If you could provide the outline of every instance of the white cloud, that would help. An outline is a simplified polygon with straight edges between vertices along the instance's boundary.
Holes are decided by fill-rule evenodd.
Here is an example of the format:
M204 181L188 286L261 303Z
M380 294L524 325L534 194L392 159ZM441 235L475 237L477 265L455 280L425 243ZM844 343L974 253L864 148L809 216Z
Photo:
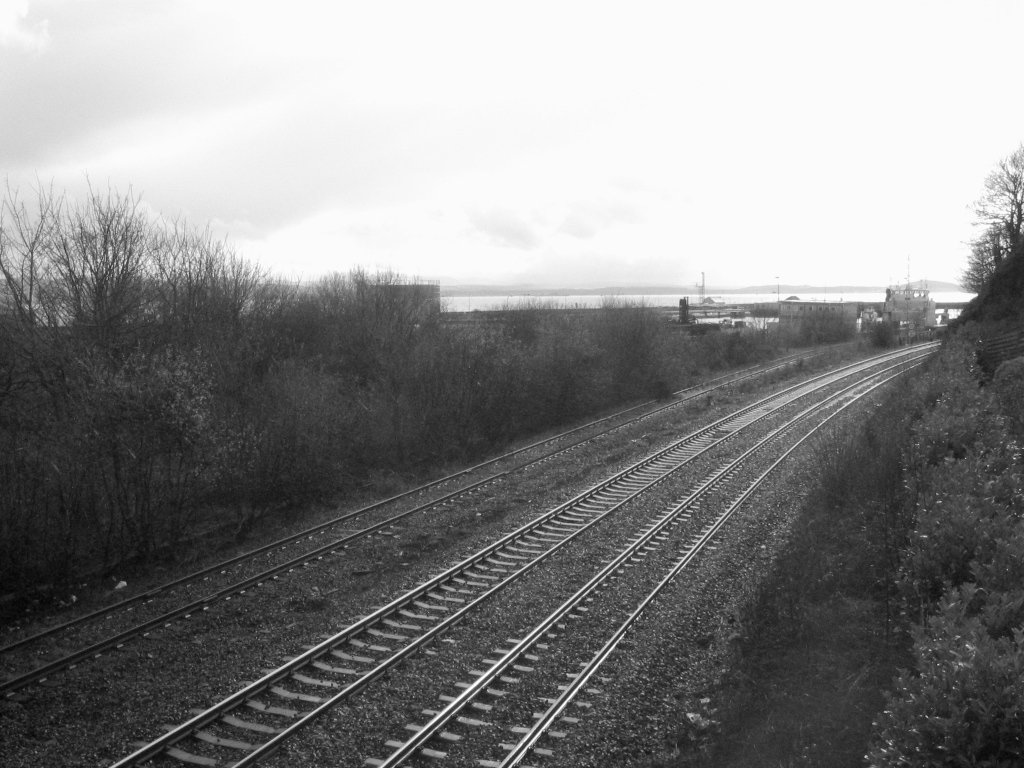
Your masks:
M7 47L35 53L43 52L51 42L47 20L28 21L29 11L29 4L27 0L0 0L0 48Z
M734 282L790 281L879 282L904 272L907 255L934 279L956 277L970 232L967 209L993 163L1020 143L1024 105L1005 96L1017 88L1014 32L1024 21L1024 8L1010 1L965 5L930 2L831 4L817 2L633 3L530 2L502 5L474 2L295 2L283 13L279 3L234 0L143 3L132 0L0 2L0 104L19 119L0 121L0 165L15 183L39 177L75 188L85 177L140 191L154 209L235 235L242 250L283 271L311 274L327 269L380 265L415 274L461 280L646 282L648 276L688 284L703 271Z
M483 211L478 210L469 212L469 221L476 230L485 235L492 244L502 247L524 250L531 250L537 248L541 242L541 237L535 229L529 222L512 211L496 208Z

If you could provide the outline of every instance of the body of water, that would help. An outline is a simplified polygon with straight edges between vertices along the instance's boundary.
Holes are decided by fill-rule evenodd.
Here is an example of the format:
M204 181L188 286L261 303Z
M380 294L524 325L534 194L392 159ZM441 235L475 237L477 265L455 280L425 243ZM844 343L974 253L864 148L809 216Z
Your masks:
M605 296L589 294L535 295L521 293L502 296L442 296L443 309L450 312L487 311L533 305L575 308L596 308L611 300L638 303L654 307L676 307L685 294L610 294ZM838 301L883 302L886 294L882 290L878 292L856 293L844 293L837 291L828 291L800 294L784 293L779 297L774 293L731 294L709 295L716 303L733 304L774 303L780 298L784 300L794 295L805 301ZM974 293L937 291L930 294L933 301L940 302L966 302L975 297ZM697 295L688 295L691 305L696 305L699 301Z

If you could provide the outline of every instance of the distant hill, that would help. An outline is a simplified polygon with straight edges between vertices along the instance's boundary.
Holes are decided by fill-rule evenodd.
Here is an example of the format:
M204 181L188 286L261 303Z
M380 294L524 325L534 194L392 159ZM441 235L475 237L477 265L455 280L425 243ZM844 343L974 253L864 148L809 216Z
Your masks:
M797 293L843 292L850 293L884 292L887 286L873 285L869 286L857 285L831 285L823 286L782 284L779 288L782 292ZM915 289L925 289L938 292L961 292L965 290L958 284L944 281L930 280L917 280L910 283L911 287ZM778 287L774 284L769 285L751 286L743 288L716 288L713 292L722 294L735 293L775 293ZM709 294L713 290L708 288Z
M442 285L442 294L446 296L504 296L528 293L532 296L590 295L596 296L626 294L665 295L692 295L697 292L693 285L661 285L609 286L593 288L559 287L540 287L529 284L499 285ZM830 292L859 293L879 292L884 293L886 286L830 285L824 286L784 284L767 284L741 287L706 286L705 293L719 295L765 293L772 294L778 291L789 294ZM927 288L933 291L958 292L964 288L952 282L919 280L911 283L913 288Z

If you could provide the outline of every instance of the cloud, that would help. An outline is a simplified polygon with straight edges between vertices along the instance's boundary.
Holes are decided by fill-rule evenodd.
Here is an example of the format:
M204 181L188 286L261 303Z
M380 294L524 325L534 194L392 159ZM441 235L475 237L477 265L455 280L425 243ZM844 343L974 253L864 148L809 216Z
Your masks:
M639 215L634 207L623 202L592 201L574 203L557 231L581 239L590 239L602 231L619 223L634 223L638 221Z
M493 208L486 211L472 211L468 214L471 225L477 230L487 236L492 244L500 246L524 250L531 250L537 248L541 243L541 237L527 221L510 210L498 208Z
M1013 40L1022 11L1013 2L935 9L921 1L896 10L876 0L847 14L808 2L745 5L677 4L672 11L631 10L528 1L503 10L470 0L424 4L293 1L286 10L265 0L176 0L172 4L123 0L0 0L0 170L15 187L30 188L34 179L79 194L86 173L96 185L135 189L154 210L230 235L276 266L306 274L350 264L382 263L413 274L451 274L461 279L578 280L693 279L728 275L754 283L820 273L902 274L909 254L936 278L956 274L966 209L993 163L1019 143L1022 105L1008 101L1003 121L971 120L1007 90L1001 78L973 78L978 62L1012 80ZM964 46L948 47L951 29Z
M0 48L12 48L33 53L38 53L46 49L50 42L50 36L47 20L31 22L26 21L29 13L27 0L0 0Z
M234 20L221 19L212 11L203 15L181 3L140 3L133 0L95 0L91 2L39 0L26 15L27 4L0 0L0 39L9 45L0 45L0 102L9 118L0 122L0 160L7 170L32 169L56 162L77 162L123 142L123 133L147 125L169 127L196 114L248 104L289 89L295 83L297 65L286 66L282 53L270 44L255 57L236 50L242 42L233 38ZM41 55L25 55L29 45Z

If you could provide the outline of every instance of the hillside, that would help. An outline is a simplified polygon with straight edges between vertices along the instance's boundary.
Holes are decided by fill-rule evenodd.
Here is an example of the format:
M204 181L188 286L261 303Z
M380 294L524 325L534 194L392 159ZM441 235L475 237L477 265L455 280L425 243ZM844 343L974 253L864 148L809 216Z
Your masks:
M761 765L921 768L949 765L1021 766L1024 746L1024 466L1019 447L1024 441L1024 357L1002 362L990 380L977 363L978 339L1019 327L1024 316L1024 259L1002 262L994 278L957 323L940 353L915 375L899 383L855 435L821 446L810 498L758 600L741 617L742 634L726 685L708 693L720 712L719 734L693 739L671 765L722 768Z
M1019 322L1024 316L1024 258L1018 256L1005 259L997 267L993 277L978 295L968 306L960 317L960 323L965 324L970 322L995 323L1015 320Z
M505 296L526 293L537 296L592 295L598 296L628 294L690 296L696 291L694 285L621 285L586 288L567 286L545 286L533 284L493 285L446 284L442 286L442 295L455 297L468 296ZM705 286L706 293L720 295L740 294L811 293L874 293L884 294L885 285L852 285L764 284L737 287L733 286L709 285ZM912 283L914 287L927 288L933 291L958 292L965 290L959 285L952 282L920 280Z

